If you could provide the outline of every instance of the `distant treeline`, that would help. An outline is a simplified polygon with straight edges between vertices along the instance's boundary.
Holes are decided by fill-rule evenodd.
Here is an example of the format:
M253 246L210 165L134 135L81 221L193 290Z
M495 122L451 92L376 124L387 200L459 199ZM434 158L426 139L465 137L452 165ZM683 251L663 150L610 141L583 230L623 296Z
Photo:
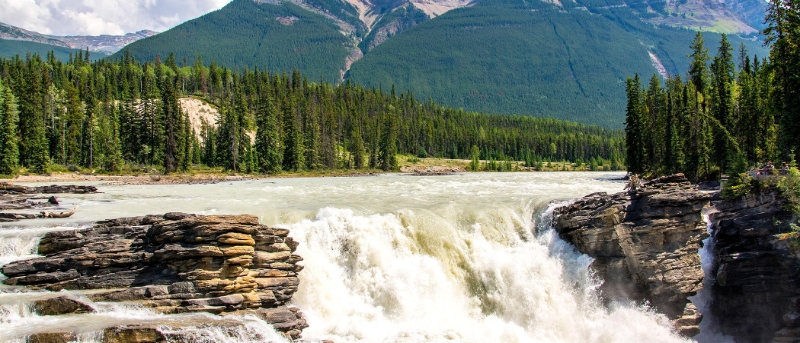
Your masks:
M691 62L686 81L677 75L668 79L664 87L655 75L645 88L637 76L627 82L628 103L626 112L627 166L630 172L657 175L683 171L692 179L712 179L724 174L737 174L769 161L795 163L795 153L800 144L800 19L800 9L791 6L783 0L771 0L767 26L764 32L771 47L769 59L751 58L742 45L736 52L724 35L713 60L705 47L702 35L698 33L692 45Z
M50 53L43 59L38 55L0 60L0 174L17 173L20 166L35 172L46 172L53 165L81 167L117 172L131 167L154 166L165 172L186 171L200 165L219 167L236 172L271 173L282 171L353 168L397 169L396 154L474 159L476 151L482 160L524 160L530 166L541 161L591 161L607 165L623 163L624 137L623 132L558 120L473 113L415 100L412 94L363 88L349 83L337 85L310 82L298 72L275 74L257 70L236 71L212 64L206 68L199 57L192 67L170 57L140 64L127 54L117 61L90 61L88 52L78 54L63 64ZM179 97L194 96L212 104L221 112L215 123L203 123L196 131L180 106Z

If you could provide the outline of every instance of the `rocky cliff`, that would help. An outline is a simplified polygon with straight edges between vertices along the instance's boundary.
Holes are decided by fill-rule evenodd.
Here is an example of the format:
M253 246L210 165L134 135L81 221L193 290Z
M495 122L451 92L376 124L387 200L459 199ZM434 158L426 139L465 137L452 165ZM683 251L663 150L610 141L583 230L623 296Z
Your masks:
M800 238L789 226L798 220L792 212L785 210L785 201L780 198L777 192L768 190L731 201L718 201L713 204L717 212L710 215L710 220L714 223L715 261L712 271L716 281L712 287L713 300L710 310L716 324L723 333L736 337L739 342L799 342L800 338L800 252Z
M651 181L635 191L610 195L602 193L590 195L556 211L557 218L555 228L563 238L574 244L578 250L594 258L592 266L605 281L601 289L605 298L611 300L620 298L647 301L674 321L677 329L683 334L690 337L699 333L699 323L705 314L714 319L709 329L735 338L736 342L800 342L800 233L792 231L790 224L797 221L796 215L785 209L785 203L775 190L766 189L735 200L721 200L716 192L701 191L679 174ZM703 212L708 213L714 241L712 272L710 276L711 297L709 306L702 315L686 297L696 294L703 285L704 274L698 251L707 235Z
M99 222L90 229L52 232L42 238L38 250L43 257L9 263L1 269L6 277L5 284L20 287L21 291L33 289L62 290L93 290L84 294L93 301L131 303L151 308L161 313L206 312L223 315L233 314L240 315L251 314L273 325L275 329L296 340L307 325L298 309L286 306L299 284L298 273L304 267L296 263L303 259L293 253L297 246L285 229L270 228L259 224L254 216L201 216L179 213L169 213L165 215L115 219ZM104 342L161 342L165 336L155 328L135 327L106 328ZM59 297L35 304L33 309L42 316L94 311L91 307L78 301ZM28 340L69 340L70 332L40 334Z
M601 287L601 291L606 299L631 299L639 301L646 301L675 321L677 327L685 335L692 336L698 333L700 317L687 297L696 294L701 287L704 276L698 252L707 231L701 212L711 199L711 195L697 190L682 174L656 180L635 191L610 195L603 193L592 194L569 205L556 210L557 222L555 226L561 237L574 244L578 250L594 258L592 266L605 281Z

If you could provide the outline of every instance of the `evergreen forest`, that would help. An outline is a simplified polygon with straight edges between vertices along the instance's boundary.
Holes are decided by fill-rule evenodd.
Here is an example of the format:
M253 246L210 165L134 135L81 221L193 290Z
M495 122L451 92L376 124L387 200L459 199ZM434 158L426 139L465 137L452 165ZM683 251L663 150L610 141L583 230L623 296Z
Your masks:
M627 80L626 135L626 165L629 172L654 176L682 172L694 180L715 179L724 174L736 175L773 160L778 166L784 161L792 165L796 163L795 153L800 145L800 10L796 0L771 0L766 19L768 25L764 30L770 49L769 58L751 57L744 46L733 47L724 34L712 58L702 35L698 33L691 46L689 69L684 81L678 74L669 78L663 84L655 74L649 81L640 80L638 75Z
M78 52L64 63L50 53L43 57L37 54L0 60L0 174L10 175L23 171L45 173L54 170L84 168L112 173L155 168L163 173L186 172L197 168L212 167L239 173L270 173L334 169L370 169L397 170L397 154L494 161L524 161L529 167L547 161L590 161L594 164L622 166L625 148L623 131L551 119L483 114L443 107L430 101L417 101L411 93L369 89L347 82L339 85L311 82L297 71L288 74L246 69L234 70L212 63L206 67L199 56L191 65L173 56L141 64L128 53L116 60L90 61L88 53ZM179 100L185 97L199 98L218 109L219 114L215 121L192 125Z

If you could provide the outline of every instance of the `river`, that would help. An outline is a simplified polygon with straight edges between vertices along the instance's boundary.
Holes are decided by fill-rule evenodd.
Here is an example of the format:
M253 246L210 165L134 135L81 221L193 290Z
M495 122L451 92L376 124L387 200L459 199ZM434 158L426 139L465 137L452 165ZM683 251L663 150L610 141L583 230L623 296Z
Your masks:
M397 175L345 178L277 178L203 185L100 185L100 194L66 195L61 199L68 207L79 205L79 210L72 218L3 225L0 229L0 265L21 258L33 258L38 240L46 231L74 228L101 219L178 211L202 214L247 213L257 215L264 224L292 229L291 234L300 244L297 253L304 257L305 269L300 273L301 285L292 302L305 313L310 327L304 331L304 340L315 342L326 339L339 343L358 342L683 342L671 329L670 321L641 304L623 303L601 306L596 289L600 283L588 267L592 260L558 238L549 227L550 213L557 204L595 192L618 192L624 188L620 173L568 173L471 173L450 176L420 177ZM102 313L55 319L39 317L30 312L30 301L53 295L44 292L14 293L0 287L0 338L24 343L24 334L80 327L80 342L96 341L99 331L111 325L144 323L163 325L164 330L196 330L198 341L279 341L269 328L242 318L241 333L216 329L214 322L224 320L211 315L159 315L131 306L97 304Z

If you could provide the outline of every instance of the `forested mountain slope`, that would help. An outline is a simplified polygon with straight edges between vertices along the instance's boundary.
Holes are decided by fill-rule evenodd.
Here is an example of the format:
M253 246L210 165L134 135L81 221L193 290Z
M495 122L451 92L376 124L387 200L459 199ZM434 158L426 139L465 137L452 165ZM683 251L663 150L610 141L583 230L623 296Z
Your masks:
M357 83L375 87L395 85L399 91L411 90L421 97L428 97L451 106L486 112L522 114L565 119L614 127L622 127L625 101L624 75L640 74L647 75L657 72L656 64L661 64L667 74L684 74L688 65L688 44L694 36L694 32L664 27L656 27L641 21L629 8L618 8L587 10L582 7L568 8L533 2L492 0L479 3L473 7L455 10L413 28L380 45L351 67L349 78ZM737 47L743 41L753 52L761 49L758 42L733 38ZM717 34L708 34L710 41L719 41Z
M642 0L594 0L562 1L484 0L479 2L438 0L429 2L388 0L369 2L357 0L294 0L290 1L234 0L224 8L178 26L164 33L131 44L128 49L137 60L150 60L175 52L178 61L194 64L198 55L203 55L203 61L234 68L265 69L278 73L298 70L313 80L340 82L346 79L371 87L388 89L394 85L399 92L412 91L421 98L429 98L453 107L492 113L531 115L566 119L618 128L623 125L624 79L635 72L648 75L660 70L664 74L684 73L688 64L688 46L694 35L692 30L653 25L658 19L681 27L701 13L689 13L683 22L683 9L717 8L717 16L707 20L711 23L726 21L730 24L716 31L739 28L749 35L755 30L721 3L705 3L692 7L690 2L672 4ZM735 46L745 42L751 53L765 54L756 38L745 40L732 35L730 39ZM718 41L718 35L711 34L708 41ZM120 51L113 59L123 56Z

